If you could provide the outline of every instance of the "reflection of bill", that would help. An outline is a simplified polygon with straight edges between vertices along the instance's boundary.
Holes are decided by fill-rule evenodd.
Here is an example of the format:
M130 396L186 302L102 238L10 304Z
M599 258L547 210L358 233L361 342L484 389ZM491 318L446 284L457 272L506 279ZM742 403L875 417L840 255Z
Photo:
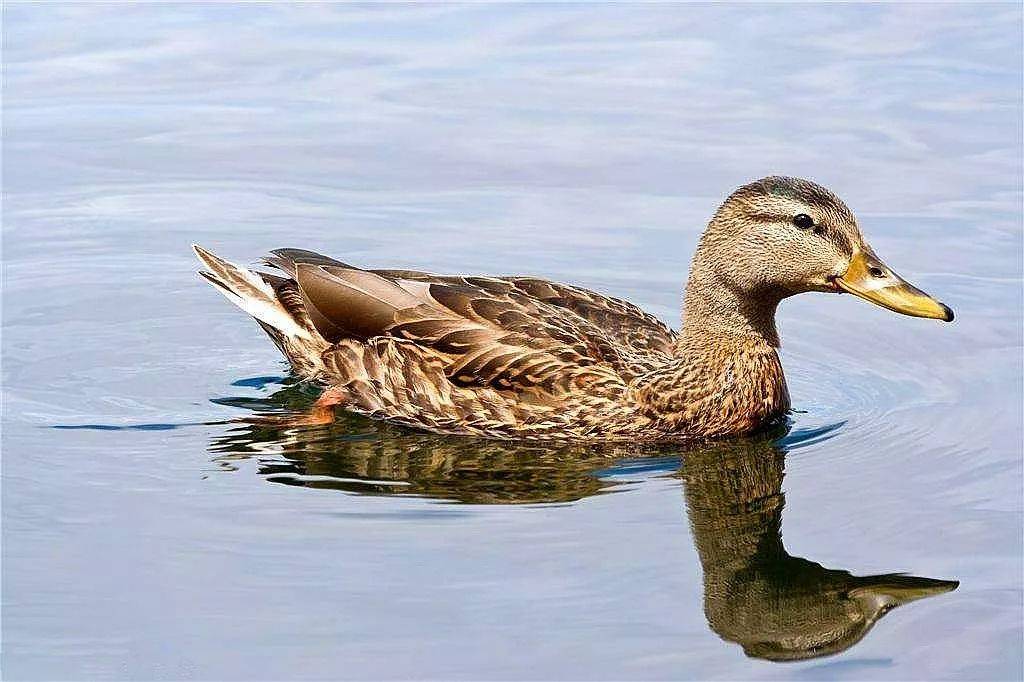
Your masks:
M781 540L782 486L785 450L777 441L786 429L761 437L717 442L686 450L643 447L542 447L414 433L350 415L340 415L335 424L301 428L275 426L273 422L240 424L215 438L209 449L223 467L238 459L257 459L260 472L273 482L372 494L406 494L477 504L568 502L597 494L612 486L599 475L621 458L651 457L656 467L668 473L679 467L692 529L704 574L705 614L712 629L723 638L740 644L748 655L775 661L799 660L838 653L856 644L882 615L898 605L955 589L958 582L889 574L859 577L787 554ZM266 401L217 401L240 406L303 411L315 394L297 386L277 392Z

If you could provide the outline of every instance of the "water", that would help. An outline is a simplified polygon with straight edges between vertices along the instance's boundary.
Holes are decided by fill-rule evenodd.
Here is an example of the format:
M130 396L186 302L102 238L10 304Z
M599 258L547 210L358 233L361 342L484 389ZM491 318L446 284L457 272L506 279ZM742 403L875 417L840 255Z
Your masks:
M3 405L3 673L7 679L714 679L1013 679L1022 675L1021 11L1019 6L499 6L7 5L4 10ZM531 448L413 434L348 417L329 427L286 429L227 420L309 406L316 392L294 384L265 335L196 276L190 241L244 262L282 245L314 248L357 264L468 272L532 273L623 296L675 324L682 281L699 231L725 192L769 171L808 176L836 189L854 209L876 249L895 269L957 310L954 325L898 317L849 297L803 296L781 306L783 358L796 410L787 429L706 449ZM867 631L850 625L870 600L882 594L925 597L894 609ZM785 665L771 660L792 651L830 655Z

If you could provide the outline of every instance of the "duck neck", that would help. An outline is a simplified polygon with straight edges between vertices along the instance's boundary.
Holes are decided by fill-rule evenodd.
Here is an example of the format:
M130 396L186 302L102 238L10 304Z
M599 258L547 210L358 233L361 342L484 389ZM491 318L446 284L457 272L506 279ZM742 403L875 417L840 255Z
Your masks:
M637 397L646 412L660 428L673 433L695 433L705 436L732 435L752 431L789 409L789 397L776 349L779 344L774 318L779 296L743 296L729 287L709 270L694 269L687 289L683 327L670 362L637 383Z
M685 293L683 323L679 341L680 350L691 352L720 342L749 347L777 348L780 344L775 322L775 313L782 296L776 292L768 291L753 293L738 290L716 275L714 271L698 263L693 268Z

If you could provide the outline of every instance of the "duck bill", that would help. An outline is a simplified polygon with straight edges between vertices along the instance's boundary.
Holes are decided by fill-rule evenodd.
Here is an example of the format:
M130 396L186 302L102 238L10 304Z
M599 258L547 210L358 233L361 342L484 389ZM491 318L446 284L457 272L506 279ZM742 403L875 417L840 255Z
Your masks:
M845 273L832 279L833 284L840 290L850 293L874 304L905 315L949 321L954 320L954 313L950 308L904 280L884 264L868 246L855 252Z

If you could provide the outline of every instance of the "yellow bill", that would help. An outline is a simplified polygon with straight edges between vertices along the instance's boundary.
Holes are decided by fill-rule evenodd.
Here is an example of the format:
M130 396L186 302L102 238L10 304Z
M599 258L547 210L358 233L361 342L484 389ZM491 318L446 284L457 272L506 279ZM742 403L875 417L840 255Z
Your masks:
M950 308L904 280L885 265L869 247L865 246L855 252L845 273L832 279L833 284L840 290L848 292L877 305L905 315L949 321L954 320L954 313Z

